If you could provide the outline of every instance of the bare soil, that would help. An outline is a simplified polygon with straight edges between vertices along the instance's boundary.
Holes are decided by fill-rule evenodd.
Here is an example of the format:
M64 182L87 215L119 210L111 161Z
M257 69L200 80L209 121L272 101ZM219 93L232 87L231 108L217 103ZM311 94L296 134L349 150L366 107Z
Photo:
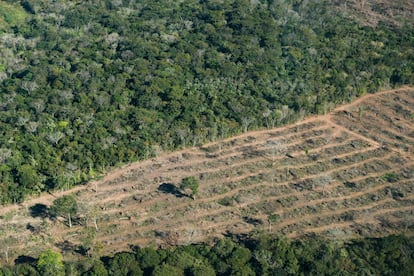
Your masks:
M412 15L414 11L414 2L411 0L396 0L392 1L388 0L331 0L331 3L337 6L338 10L346 16L351 18L363 25L366 25L374 27L381 23L387 24L393 26L401 26L405 24L410 25L414 23L414 19Z
M99 181L95 181L68 191L46 194L26 201L22 204L2 207L0 211L0 240L3 249L0 253L0 261L5 263L5 249L11 260L21 255L36 255L44 249L52 247L65 253L67 258L77 258L76 253L67 253L83 244L93 244L96 254L109 254L122 250L129 250L131 245L145 246L149 245L162 246L208 242L224 235L248 234L253 231L279 233L295 238L316 234L336 239L381 236L396 233L414 234L414 88L405 87L399 89L380 92L362 97L352 103L337 108L329 114L322 116L312 116L294 124L274 129L256 131L208 144L171 153L165 153L154 159L130 164L109 173ZM51 205L54 199L64 194L73 194L82 208L79 212L79 219L71 229L66 226L63 217L54 222L47 217L32 217L31 208L37 204ZM195 200L160 188L179 184L182 178L193 175L200 181L200 188ZM94 217L98 228L95 232Z

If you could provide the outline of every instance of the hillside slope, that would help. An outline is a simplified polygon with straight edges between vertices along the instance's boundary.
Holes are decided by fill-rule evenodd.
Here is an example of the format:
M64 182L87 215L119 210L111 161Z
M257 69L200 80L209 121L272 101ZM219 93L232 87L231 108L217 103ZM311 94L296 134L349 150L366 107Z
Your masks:
M63 1L47 0L13 1L0 1L0 205L22 202L26 198L43 192L66 189L86 182L114 167L154 157L161 151L171 151L233 136L249 130L286 125L308 114L323 114L340 104L349 102L363 94L414 83L414 27L412 9L408 9L397 24L362 24L357 19L360 11L348 10L344 14L332 0L258 1L243 0L211 1L188 0L184 1L154 0L126 1Z
M338 108L326 115L309 117L297 123L284 127L247 133L243 135L207 144L199 147L161 155L154 159L131 164L110 173L102 179L63 193L49 194L0 210L0 242L10 247L9 256L16 257L22 254L34 256L46 248L53 247L66 250L88 242L102 247L104 254L128 249L131 244L146 245L153 244L161 246L209 241L213 238L225 235L241 235L256 231L282 233L292 238L308 235L323 235L338 240L360 237L371 237L403 232L409 235L413 235L414 171L414 89L406 87L365 96L352 103ZM56 197L64 194L73 194L81 207L77 224L70 229L59 221L53 223L44 212ZM193 176L200 181L199 193L195 200L176 193L171 188L187 176ZM92 222L97 219L97 230Z

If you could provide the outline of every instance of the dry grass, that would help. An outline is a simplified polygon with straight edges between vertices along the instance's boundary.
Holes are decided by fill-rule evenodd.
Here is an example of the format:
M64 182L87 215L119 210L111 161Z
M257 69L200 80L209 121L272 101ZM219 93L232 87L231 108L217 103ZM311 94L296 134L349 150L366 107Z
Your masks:
M73 193L84 208L81 215L89 219L87 225L85 219L70 229L60 222L53 222L46 218L34 218L29 215L30 207L36 204L50 205L55 197L46 195L27 201L22 205L5 207L0 212L0 242L9 246L9 255L14 258L20 255L35 255L45 248L54 247L63 250L84 243L89 232L85 229L95 229L91 219L96 216L98 229L92 242L103 245L102 253L108 254L120 250L128 250L131 244L147 245L152 244L163 246L209 241L226 233L244 234L254 231L279 232L293 238L311 234L320 234L337 239L343 239L364 236L378 236L403 232L413 235L414 169L414 92L411 87L364 96L353 103L338 108L328 115L310 117L300 122L285 127L248 133L225 140L207 144L202 147L162 155L155 159L132 164L112 172L101 180L66 192ZM200 190L195 200L159 190L161 184L178 184L182 177L193 176L200 180Z
M380 23L384 23L393 26L401 26L404 24L412 25L414 22L413 13L414 15L414 2L411 0L392 0L394 1L386 0L333 0L330 2L334 3L343 14L355 20L361 24L375 27Z

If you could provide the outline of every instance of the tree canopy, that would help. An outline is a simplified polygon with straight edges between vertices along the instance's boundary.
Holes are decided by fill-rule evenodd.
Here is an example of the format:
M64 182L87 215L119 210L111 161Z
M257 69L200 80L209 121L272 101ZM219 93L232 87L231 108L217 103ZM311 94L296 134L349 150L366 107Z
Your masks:
M414 29L410 20L402 17L400 26L381 24L375 27L363 26L338 11L334 1L321 0L299 1L120 1L32 1L1 1L0 9L0 204L21 202L26 195L54 189L67 189L104 173L107 168L157 155L161 152L199 144L253 129L278 126L298 119L309 113L326 113L336 104L349 101L360 95L395 86L414 83Z
M136 248L134 252L125 252L117 253L113 256L107 256L100 259L88 258L75 262L62 263L62 257L59 253L49 250L41 253L35 266L26 263L0 268L0 274L11 275L64 275L64 267L77 275L210 275L378 275L412 275L414 271L414 242L412 238L401 236L391 236L380 238L370 238L342 241L335 241L316 237L310 238L303 238L292 241L280 236L260 234L241 240L234 240L227 238L217 240L214 245L196 245L180 246L162 249Z
M199 182L192 176L188 177L183 178L180 184L180 190L184 191L184 193L186 189L190 189L191 190L191 194L190 196L194 199L198 192L199 184Z
M37 263L37 268L38 270L42 275L55 276L65 275L64 270L64 266L61 253L56 252L51 250L47 250L42 253L39 256Z
M69 195L65 195L53 201L53 204L50 209L51 214L64 217L68 220L68 223L69 227L72 227L72 219L77 212L78 208L77 202L75 198L73 196Z

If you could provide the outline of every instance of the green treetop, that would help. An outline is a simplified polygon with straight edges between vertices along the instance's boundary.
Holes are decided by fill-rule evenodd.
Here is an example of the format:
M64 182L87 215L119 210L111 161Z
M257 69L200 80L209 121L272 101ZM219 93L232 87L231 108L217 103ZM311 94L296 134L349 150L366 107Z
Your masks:
M66 195L54 200L52 207L51 205L51 212L52 214L64 217L68 220L68 223L69 227L72 227L72 218L75 214L76 216L77 210L78 208L77 203L74 197L70 195Z
M187 177L183 178L180 185L180 189L183 191L187 190L185 189L190 189L191 191L191 195L188 195L193 199L195 199L195 195L197 194L199 185L198 181L194 178L196 177L190 176L192 177Z
M43 275L50 275L57 276L64 275L64 265L62 260L62 256L60 253L52 251L53 250L47 250L42 253L39 256L37 264L37 268L41 273Z

